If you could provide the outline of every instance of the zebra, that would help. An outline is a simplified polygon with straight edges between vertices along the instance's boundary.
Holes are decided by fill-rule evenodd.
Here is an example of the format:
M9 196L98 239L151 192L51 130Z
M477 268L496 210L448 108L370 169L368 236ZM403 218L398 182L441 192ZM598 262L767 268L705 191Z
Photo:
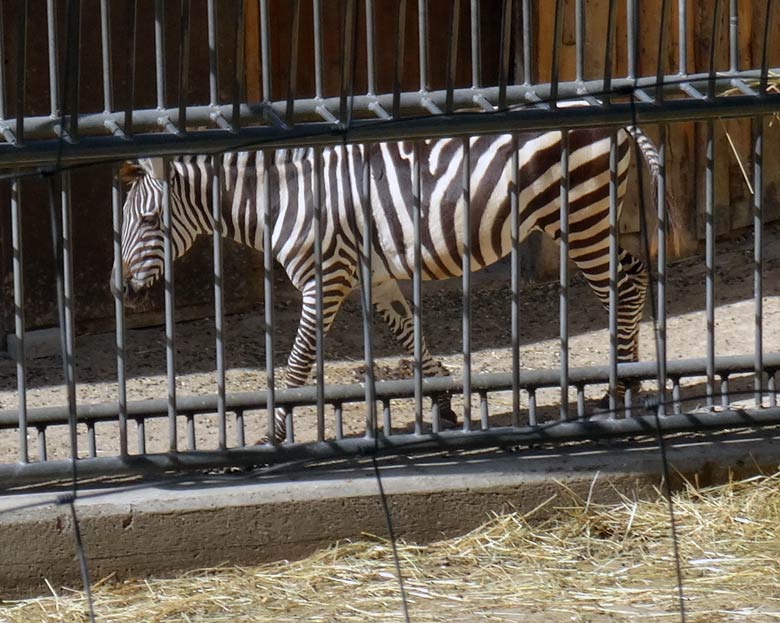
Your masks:
M414 149L419 149L421 201L420 231L422 279L443 279L462 275L463 229L462 168L467 142L471 164L471 264L473 271L496 262L511 251L510 198L512 151L518 149L518 178L519 240L537 229L557 240L562 234L559 220L562 132L548 131L514 136L510 134L417 141L380 142L368 145L350 144L292 150L228 152L222 157L221 234L262 252L265 215L263 204L263 170L268 169L273 254L303 298L298 330L287 361L286 383L289 388L306 384L315 358L317 306L313 224L314 166L321 166L322 323L326 333L346 296L359 285L359 258L363 228L364 174L370 169L370 213L374 224L371 284L374 307L408 354L414 351L413 315L397 281L413 279L415 245L412 236ZM652 141L637 127L618 129L578 129L569 131L569 254L604 307L609 307L609 227L610 145L615 136L617 149L618 208L624 197L630 158L630 136L637 142L655 184L659 175L658 153ZM120 174L128 186L123 212L121 269L125 305L132 307L163 272L162 195L163 159L147 158L123 163ZM198 235L213 233L212 188L215 173L213 156L196 155L171 158L168 169L174 258L188 252ZM623 247L618 249L618 362L638 360L638 330L647 291L647 266ZM432 355L423 339L421 364L423 376L447 376L450 371ZM435 397L443 424L457 424L448 394ZM276 409L272 442L282 442L287 435L284 409Z

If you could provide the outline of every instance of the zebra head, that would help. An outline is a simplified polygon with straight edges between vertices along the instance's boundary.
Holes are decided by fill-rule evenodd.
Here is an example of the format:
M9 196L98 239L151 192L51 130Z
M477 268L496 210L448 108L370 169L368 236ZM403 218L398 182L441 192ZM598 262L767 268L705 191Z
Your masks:
M164 269L164 249L163 220L164 166L161 158L149 158L123 164L119 175L129 187L123 208L122 239L122 286L125 304L129 307L139 307L147 298L150 287L160 278ZM177 172L173 165L169 167L171 218L174 259L184 254L191 247L198 232L187 226L187 219L182 217L183 203L178 195L176 180ZM111 289L116 294L115 276L117 268L116 263L112 268Z

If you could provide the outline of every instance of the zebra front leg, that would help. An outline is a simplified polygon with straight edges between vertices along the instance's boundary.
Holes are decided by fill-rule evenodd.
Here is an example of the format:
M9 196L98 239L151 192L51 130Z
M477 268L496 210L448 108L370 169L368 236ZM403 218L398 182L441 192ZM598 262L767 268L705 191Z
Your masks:
M412 315L407 302L395 280L389 279L372 284L373 300L375 308L387 324L407 354L414 356L414 331ZM449 376L450 372L440 361L432 356L423 337L422 344L422 372L424 377L443 376ZM451 407L451 396L448 392L431 397L437 406L443 427L451 428L457 425L457 416Z
M288 359L285 383L288 388L300 387L306 384L316 357L317 305L316 287L313 282L307 284L302 291L302 302L301 315L295 340ZM327 333L343 301L355 285L353 281L344 279L342 274L330 281L323 277L322 315L323 333ZM281 443L287 440L287 411L279 406L274 412L274 431L268 436L275 443Z

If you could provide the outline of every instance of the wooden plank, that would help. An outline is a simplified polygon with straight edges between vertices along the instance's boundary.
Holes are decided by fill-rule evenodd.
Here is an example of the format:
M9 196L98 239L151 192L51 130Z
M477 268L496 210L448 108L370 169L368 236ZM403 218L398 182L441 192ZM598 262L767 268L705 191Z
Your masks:
M244 0L244 18L245 22L244 39L245 61L245 91L248 102L257 102L262 100L260 66L260 39L259 16L259 7L256 0Z

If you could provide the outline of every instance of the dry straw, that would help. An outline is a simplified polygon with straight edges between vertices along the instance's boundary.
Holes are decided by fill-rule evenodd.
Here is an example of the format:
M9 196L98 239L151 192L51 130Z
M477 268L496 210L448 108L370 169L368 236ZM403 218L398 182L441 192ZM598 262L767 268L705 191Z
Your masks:
M565 493L547 502L544 519L516 514L499 515L465 536L422 546L402 543L399 548L413 622L442 621L461 623L508 621L679 621L667 506L660 494L652 501L623 500L617 505L596 505L561 490ZM137 580L120 583L104 580L94 591L97 619L105 623L123 622L333 622L401 621L399 594L388 542L368 536L360 542L343 543L299 561L240 568L228 566L196 571L174 579ZM780 621L780 476L763 477L703 490L690 485L676 494L675 503L680 541L688 622ZM52 592L51 596L0 605L0 621L24 623L85 621L84 597L80 592Z

